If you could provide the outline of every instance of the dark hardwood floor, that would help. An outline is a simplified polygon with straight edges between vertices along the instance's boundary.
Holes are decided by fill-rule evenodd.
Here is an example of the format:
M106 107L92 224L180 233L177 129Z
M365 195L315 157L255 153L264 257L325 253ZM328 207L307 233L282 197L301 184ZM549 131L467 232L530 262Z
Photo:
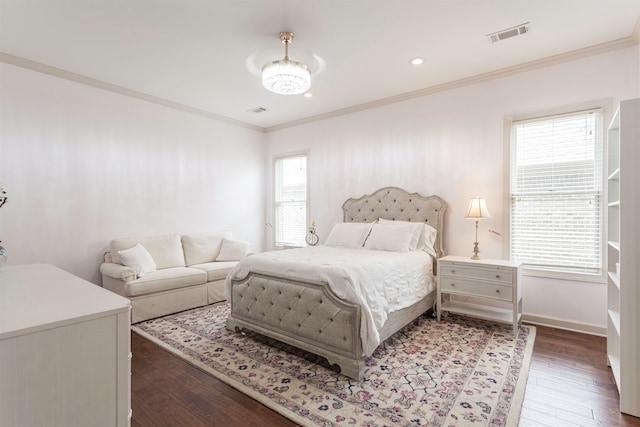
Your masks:
M597 337L545 327L537 327L537 334L520 424L525 427L546 426L550 427L565 426L640 426L640 419L618 413L618 396L611 372L606 365L606 338ZM296 424L229 386L187 363L136 334L132 332L132 391L133 427L189 426L295 426Z

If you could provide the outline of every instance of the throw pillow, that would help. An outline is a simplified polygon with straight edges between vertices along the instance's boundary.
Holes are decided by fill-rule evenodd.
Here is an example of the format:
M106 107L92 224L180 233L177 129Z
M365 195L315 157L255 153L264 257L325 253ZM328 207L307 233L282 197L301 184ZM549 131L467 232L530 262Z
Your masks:
M142 277L147 274L156 270L157 267L155 262L147 250L139 243L132 247L118 252L120 259L125 266L132 268L135 270L138 277Z

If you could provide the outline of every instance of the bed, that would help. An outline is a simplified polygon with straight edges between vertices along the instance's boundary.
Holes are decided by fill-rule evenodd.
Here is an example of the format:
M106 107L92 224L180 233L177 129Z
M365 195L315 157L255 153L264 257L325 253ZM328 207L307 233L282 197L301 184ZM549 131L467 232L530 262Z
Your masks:
M385 262L382 258L393 260L395 271L402 271L404 262L411 258L428 263L422 270L430 284L429 289L421 294L416 302L371 319L371 315L375 310L337 289L334 278L336 274L351 275L351 271L342 269L342 265L350 264L353 250L331 249L322 246L271 252L253 255L240 262L226 278L226 292L232 310L227 320L227 328L236 331L252 331L326 358L330 364L339 365L342 374L358 380L363 378L365 358L371 354L377 345L418 317L436 303L435 272L437 258L444 255L442 240L447 203L438 196L425 197L415 193L409 193L397 187L385 187L363 197L347 199L342 207L344 223L370 223L387 220L424 223L435 228L432 256L408 253L403 256L382 251L360 250L362 254L369 253L368 264L361 268L357 266L352 268L368 270ZM305 260L301 268L290 268L278 260L290 257ZM381 270L377 270L378 276L385 273ZM406 284L411 285L411 278Z

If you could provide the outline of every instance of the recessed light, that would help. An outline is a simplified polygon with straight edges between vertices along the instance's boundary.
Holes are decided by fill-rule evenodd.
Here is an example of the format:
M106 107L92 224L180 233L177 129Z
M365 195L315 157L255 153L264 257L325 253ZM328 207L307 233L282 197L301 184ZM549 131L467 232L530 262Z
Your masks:
M303 95L305 98L309 98L313 97L313 93L309 92L307 92Z
M408 62L412 65L420 65L424 63L424 59L420 57L417 57L412 59Z

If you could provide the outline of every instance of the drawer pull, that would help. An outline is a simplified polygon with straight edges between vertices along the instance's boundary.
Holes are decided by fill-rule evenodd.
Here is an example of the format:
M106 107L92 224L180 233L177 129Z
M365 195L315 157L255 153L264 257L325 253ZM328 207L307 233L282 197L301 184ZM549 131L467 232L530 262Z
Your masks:
M455 286L455 283L451 283L450 286L453 287Z
M455 274L455 270L451 270L451 274Z
M496 279L500 279L500 275L496 275Z
M498 289L496 289L496 293L500 293L500 290Z

